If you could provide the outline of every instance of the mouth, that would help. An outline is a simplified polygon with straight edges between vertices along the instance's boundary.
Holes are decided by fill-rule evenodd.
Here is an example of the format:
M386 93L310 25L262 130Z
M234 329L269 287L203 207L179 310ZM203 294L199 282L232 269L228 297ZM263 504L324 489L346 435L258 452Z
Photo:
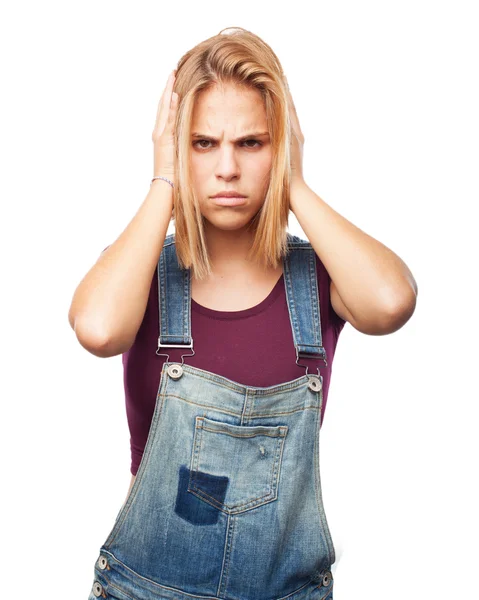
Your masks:
M235 196L231 197L219 196L211 197L215 204L222 206L237 206L242 205L246 203L246 197Z

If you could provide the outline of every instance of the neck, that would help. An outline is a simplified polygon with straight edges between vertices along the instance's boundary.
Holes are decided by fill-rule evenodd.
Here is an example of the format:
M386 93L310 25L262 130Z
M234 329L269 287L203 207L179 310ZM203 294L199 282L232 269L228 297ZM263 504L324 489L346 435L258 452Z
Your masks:
M219 229L205 221L205 232L208 251L212 265L215 270L231 269L232 266L237 267L253 267L253 264L246 258L250 250L254 239L254 232L250 227L227 231Z

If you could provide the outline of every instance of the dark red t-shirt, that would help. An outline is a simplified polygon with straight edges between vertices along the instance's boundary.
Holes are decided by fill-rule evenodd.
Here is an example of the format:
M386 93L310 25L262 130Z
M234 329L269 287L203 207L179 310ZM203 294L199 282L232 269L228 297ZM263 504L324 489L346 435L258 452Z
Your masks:
M191 330L195 355L183 357L185 363L226 377L243 385L265 387L290 381L305 374L305 368L296 364L296 357L285 292L284 279L283 274L267 297L256 306L240 311L217 311L202 306L191 299ZM133 345L122 357L127 419L130 432L131 464L131 473L136 476L146 443L155 406L162 366L167 358L156 354L159 331L158 281L155 268L144 317ZM334 312L330 300L330 276L316 254L322 333L328 364L325 369L323 361L311 358L299 359L300 364L308 365L308 373L317 374L318 365L323 378L323 403L321 417L323 421L327 400L334 354L339 335L346 322ZM181 354L191 354L191 349L163 348L164 353L169 354L169 362L181 362Z

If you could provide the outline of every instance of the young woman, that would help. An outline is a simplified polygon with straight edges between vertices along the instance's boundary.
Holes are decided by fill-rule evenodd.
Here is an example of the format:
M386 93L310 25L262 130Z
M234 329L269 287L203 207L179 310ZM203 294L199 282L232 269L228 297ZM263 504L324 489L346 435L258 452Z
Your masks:
M148 195L128 227L102 255L76 289L68 319L83 347L101 357L123 354L128 423L131 431L132 477L129 491L96 561L90 599L100 597L124 600L208 598L259 600L284 598L332 599L335 553L322 501L319 465L319 441L336 343L346 320L361 332L373 335L387 334L401 327L413 313L418 288L409 270L399 257L335 212L305 184L302 172L303 133L278 59L269 46L252 33L239 28L229 35L220 33L189 51L171 74L160 101L154 132L154 175ZM293 210L310 241L287 233L289 210ZM175 234L165 235L171 218L175 221Z

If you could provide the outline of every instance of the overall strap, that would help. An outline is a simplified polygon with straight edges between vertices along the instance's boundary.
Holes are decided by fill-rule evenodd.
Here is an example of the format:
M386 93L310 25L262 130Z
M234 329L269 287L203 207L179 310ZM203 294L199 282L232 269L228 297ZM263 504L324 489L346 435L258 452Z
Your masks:
M191 334L191 294L190 269L180 269L176 252L175 233L166 236L157 267L158 284L159 328L158 348L156 354L161 355L160 349L165 347L176 348L193 348L193 340Z
M322 343L322 336L320 306L316 265L316 254L310 242L288 233L288 253L284 261L284 275L287 301L296 353L296 364L299 358L307 358L322 359L327 367L326 351Z

